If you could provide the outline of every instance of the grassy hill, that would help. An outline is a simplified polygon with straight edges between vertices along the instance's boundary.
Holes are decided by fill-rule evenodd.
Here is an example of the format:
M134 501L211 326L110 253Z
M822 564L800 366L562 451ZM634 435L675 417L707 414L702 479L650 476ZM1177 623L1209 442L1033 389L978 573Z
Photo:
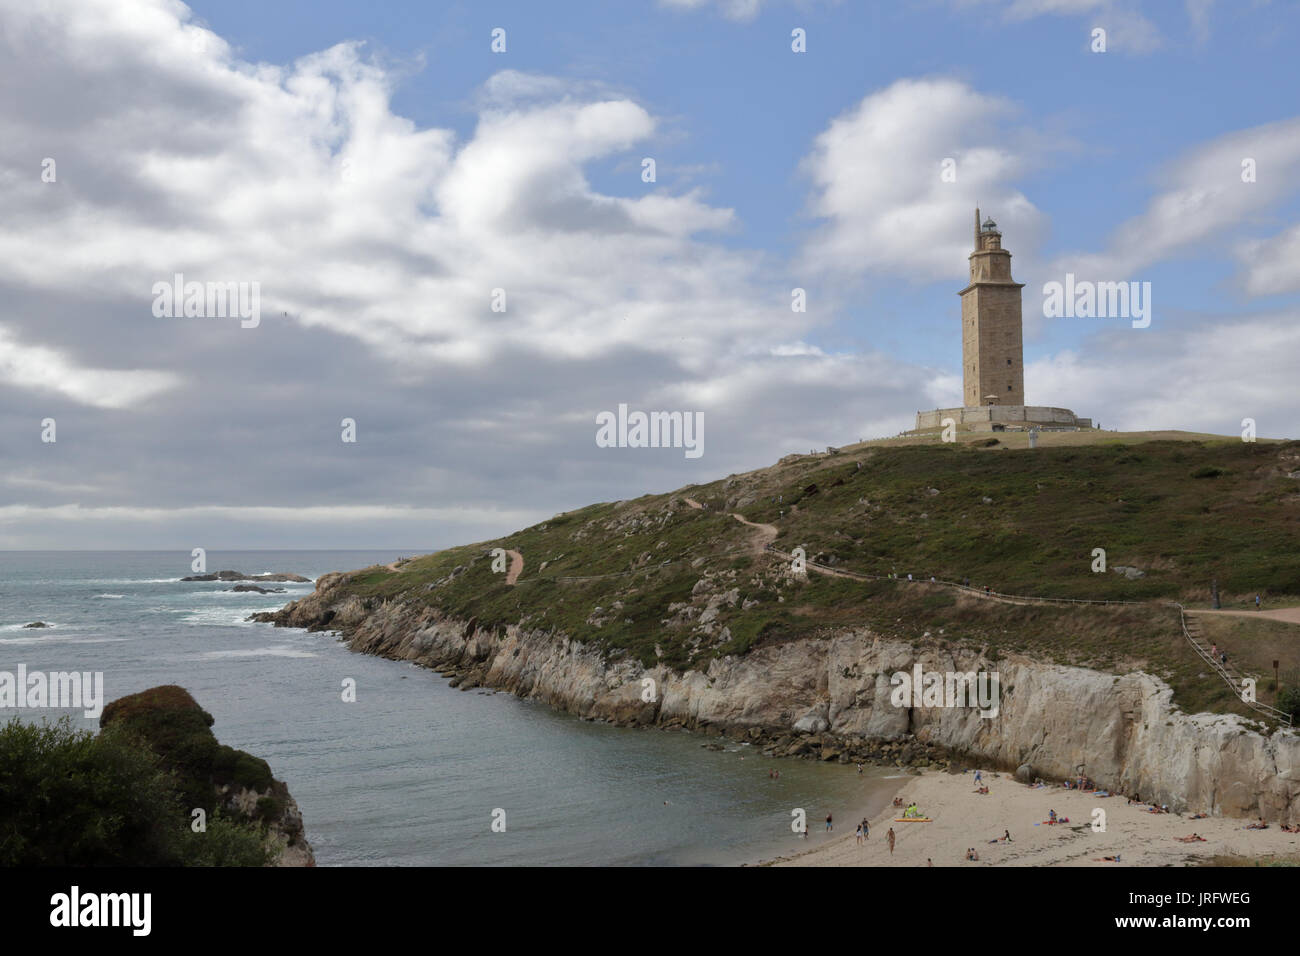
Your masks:
M1119 672L1142 668L1169 679L1183 708L1237 710L1235 699L1187 648L1166 599L1208 608L1210 580L1217 577L1225 606L1243 605L1259 591L1271 605L1300 603L1300 442L1247 442L1210 436L1085 432L1049 434L1031 451L1023 434L963 435L955 445L917 436L850 446L833 454L788 456L775 466L670 493L590 506L501 538L352 574L346 587L361 598L420 601L490 628L516 624L552 629L649 664L701 665L716 655L741 654L762 642L798 639L846 626L866 625L884 634L1027 652L1043 658ZM1149 602L1138 607L1068 608L1001 604L905 580L861 581L817 575L793 577L787 562L761 550L768 539L785 552L802 546L811 560L857 572L955 580L1016 594ZM492 569L491 550L497 547L522 553L526 565L516 586ZM1269 638L1267 654L1283 654L1283 672L1300 667L1293 644ZM1093 572L1095 548L1105 549L1108 571ZM774 526L776 537L734 519ZM1236 660L1254 659L1234 643Z

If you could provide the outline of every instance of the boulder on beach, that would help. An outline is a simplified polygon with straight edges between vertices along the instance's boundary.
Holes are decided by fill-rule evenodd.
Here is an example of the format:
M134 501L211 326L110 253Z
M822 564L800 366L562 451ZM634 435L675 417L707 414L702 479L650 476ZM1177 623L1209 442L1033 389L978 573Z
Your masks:
M184 582L212 582L216 581L225 582L248 581L310 583L310 578L290 573L271 573L260 575L251 575L231 570L224 570L214 573L189 576L179 579Z

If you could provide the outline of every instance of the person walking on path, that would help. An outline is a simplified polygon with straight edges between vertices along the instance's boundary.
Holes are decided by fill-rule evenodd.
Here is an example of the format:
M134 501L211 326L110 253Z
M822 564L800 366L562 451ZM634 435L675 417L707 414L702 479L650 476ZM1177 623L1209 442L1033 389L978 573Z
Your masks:
M887 838L891 855L894 853L895 841L896 836L892 826L887 833Z
M863 817L862 826L863 835L864 839L869 839L869 832L870 828L868 819Z
M1255 597L1256 610L1258 611L1261 610L1261 596L1257 593Z
M860 847L863 843L863 832L861 824L859 824L856 830L856 842Z

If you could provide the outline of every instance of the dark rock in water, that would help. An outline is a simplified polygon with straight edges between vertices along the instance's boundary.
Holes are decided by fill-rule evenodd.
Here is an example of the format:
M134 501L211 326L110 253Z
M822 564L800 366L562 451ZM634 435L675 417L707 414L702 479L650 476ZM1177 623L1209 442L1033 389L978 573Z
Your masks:
M288 573L275 573L259 575L250 575L231 570L224 570L215 573L183 577L179 580L186 582L202 582L217 581L224 582L247 581L290 582L301 583L309 583L310 579L299 575Z
M225 589L226 592L253 592L261 594L286 593L286 589L280 588L268 589L253 585L241 584L229 589Z
M24 628L46 628L50 626L46 623L41 621L36 621L23 625Z

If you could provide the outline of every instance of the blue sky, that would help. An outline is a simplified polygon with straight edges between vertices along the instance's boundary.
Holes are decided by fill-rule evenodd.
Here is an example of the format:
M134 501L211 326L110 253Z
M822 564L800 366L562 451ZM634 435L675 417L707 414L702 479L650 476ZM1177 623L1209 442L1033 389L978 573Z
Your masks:
M800 162L830 120L901 77L946 76L1011 102L1019 113L1009 125L1044 136L1043 155L1015 183L1052 221L1039 250L1044 259L1102 247L1111 233L1160 191L1161 170L1190 148L1233 131L1288 118L1295 112L1296 70L1285 46L1300 26L1300 6L1293 4L1204 4L1202 19L1185 3L1077 4L1078 15L1032 15L1001 3L764 3L752 17L728 17L722 4L683 10L649 0L630 2L333 4L223 0L190 6L248 59L284 62L347 38L364 41L370 54L408 74L394 92L392 109L422 125L449 127L468 138L475 124L474 92L503 67L601 84L624 93L666 120L661 135L639 150L589 165L590 182L604 195L640 196L640 153L656 157L661 188L703 187L712 205L736 209L738 224L717 241L766 253L782 263L791 285L815 286L790 263L814 221ZM950 336L957 313L954 283L903 279L875 283L863 301L850 301L806 340L832 350L881 345L911 360L959 362L959 344ZM1207 249L1142 273L1158 285L1163 316L1246 308L1221 249ZM1093 329L1060 325L1029 336L1028 360L1075 342ZM1269 211L1274 226L1296 221L1300 195ZM1091 51L1091 30L1104 27L1120 45L1100 55ZM1136 13L1156 36L1126 45L1128 20ZM808 53L793 55L789 33L796 26L808 31ZM491 53L488 38L496 26L507 30L507 53ZM1264 308L1297 299L1287 296L1250 303ZM1015 253L1024 247L1008 234L1004 243Z
M1209 0L931 0L902 4L767 0L641 0L618 3L339 3L143 0L0 1L0 432L0 548L435 547L497 535L592 501L634 497L769 464L785 454L908 429L917 410L960 402L959 291L965 284L974 203L999 222L1024 291L1026 396L1125 430L1169 428L1236 434L1247 416L1270 438L1300 433L1300 114L1295 99L1296 3ZM622 405L704 414L705 452L597 447L594 416ZM1152 283L1153 320L1045 318L1042 286L1065 276ZM193 281L258 283L262 316L254 329L224 317L174 318L152 310L152 287L180 272ZM793 288L807 289L807 313L790 311ZM358 442L340 441L342 419L357 421ZM506 53L491 52L491 30L506 30ZM792 29L806 30L807 52L791 52ZM506 313L488 306L496 288L510 294ZM655 158L657 181L641 181L642 158ZM1106 29L1107 51L1091 51L1093 29ZM57 443L40 440L45 419L57 421ZM1242 160L1256 162L1256 181L1242 182ZM939 176L944 159L956 161L955 183Z

